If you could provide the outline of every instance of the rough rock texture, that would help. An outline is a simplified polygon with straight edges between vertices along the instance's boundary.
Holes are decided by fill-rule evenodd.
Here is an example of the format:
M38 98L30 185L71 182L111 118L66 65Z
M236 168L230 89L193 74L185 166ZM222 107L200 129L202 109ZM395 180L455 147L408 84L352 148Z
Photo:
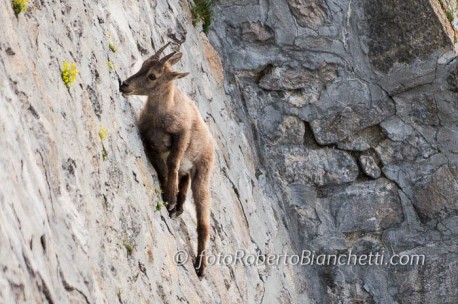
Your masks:
M381 171L373 157L368 155L363 155L359 157L359 162L365 174L375 179L379 178L381 174Z
M378 179L377 181L358 183L344 188L340 187L329 191L323 196L330 205L330 209L336 220L336 228L341 232L375 232L395 226L403 221L402 209L395 185L384 179Z
M299 269L285 266L209 266L206 280L198 281L191 260L179 267L172 258L179 249L193 255L196 250L196 224L192 201L187 202L182 219L170 220L165 209L155 211L160 195L154 170L146 160L135 123L144 99L136 97L126 99L119 94L117 74L107 66L109 61L118 67L117 73L124 79L136 71L144 58L166 41L176 41L172 49L178 49L177 42L183 41L183 58L177 69L191 72L191 76L179 81L178 85L195 99L217 142L217 161L212 184L213 204L209 253L234 254L239 248L253 254L292 252L290 239L283 220L284 214L265 177L257 176L257 155L232 102L224 93L221 62L205 36L192 26L189 4L184 1L110 1L32 1L27 13L15 17L9 0L1 0L0 8L0 182L0 303L253 303L265 301L308 303L307 295ZM76 81L68 91L61 78L61 68L64 61L76 62L79 70ZM110 132L104 143L97 134L103 124ZM113 53L109 48L110 42L118 49ZM104 162L102 154L104 148L108 154Z
M9 0L0 2L0 278L0 303L401 303L458 303L458 265L458 155L458 60L453 49L454 34L439 1L299 0L216 0L209 39L192 26L189 2L177 0L32 1L27 13L15 17ZM333 266L270 266L210 265L206 279L199 282L190 261L179 267L172 258L179 249L192 255L196 249L195 216L189 200L182 218L171 221L164 209L155 212L160 195L154 171L146 160L134 121L145 99L134 97L127 99L118 94L118 73L122 79L136 71L143 58L171 39L175 51L182 42L183 60L176 68L192 73L177 84L194 99L217 141L217 161L212 183L213 204L209 253L234 254L239 248L253 254L291 254L306 250L322 253L384 253L387 257L403 254L425 254L425 265ZM68 91L60 76L63 61L76 62L81 73ZM103 124L109 131L109 137L102 142L98 134ZM116 52L110 52L109 43L116 45Z
M367 0L321 1L272 0L260 1L238 1L236 6L222 0L217 2L210 40L221 55L225 72L225 91L231 95L241 117L246 117L262 164L268 178L285 204L285 220L297 250L313 250L319 253L360 252L383 252L390 257L396 254L425 254L426 260L423 266L385 266L309 267L304 270L311 300L316 303L458 303L456 259L458 255L457 197L458 129L458 59L453 43L457 39L445 11L457 9L455 1L371 1ZM240 33L246 22L274 34L269 40L249 39Z

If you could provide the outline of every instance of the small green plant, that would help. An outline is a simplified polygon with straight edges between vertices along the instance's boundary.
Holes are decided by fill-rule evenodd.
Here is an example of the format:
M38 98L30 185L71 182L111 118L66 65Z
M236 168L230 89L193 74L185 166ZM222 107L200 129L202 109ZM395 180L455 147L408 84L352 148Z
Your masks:
M12 7L15 14L17 16L21 13L22 13L26 12L29 4L29 0L12 0Z
M203 30L206 34L207 33L211 24L211 19L213 14L212 5L212 1L210 0L194 0L194 4L191 7L191 11L193 19L193 25L195 26L201 22L203 23Z
M77 63L70 63L66 61L64 61L62 70L61 75L62 79L67 87L69 90L71 86L76 80L76 78L78 74L78 70L76 64Z
M104 125L100 125L99 132L98 130L98 135L102 142L102 153L101 153L103 161L105 161L107 160L108 154L104 146L103 142L107 139L109 135L109 131L108 130Z
M163 207L166 206L166 208L169 204L170 203L166 202L159 201L156 205L156 211L159 212L160 212Z
M101 155L102 155L102 160L105 161L107 160L108 154L105 148L103 147Z
M446 11L446 15L449 22L453 22L454 18L454 14L453 14L452 10L448 9Z
M117 49L113 43L109 43L109 46L108 46L111 52L112 51L114 54L117 50Z
M102 141L104 141L108 138L109 134L109 132L107 128L103 125L101 125L98 133L99 137Z
M120 303L122 303L122 291L120 288L117 292L117 296Z
M112 70L116 71L118 69L117 65L113 63L110 61L108 61L107 64L108 69L111 70Z
M162 202L158 202L156 206L156 211L159 212L160 212L163 206Z
M132 244L126 239L123 244L125 248L127 253L129 256L132 255L134 248Z
M120 42L118 39L114 38L113 37L112 33L108 32L105 32L105 35L108 41L108 49L113 53L115 53L119 51L119 48Z

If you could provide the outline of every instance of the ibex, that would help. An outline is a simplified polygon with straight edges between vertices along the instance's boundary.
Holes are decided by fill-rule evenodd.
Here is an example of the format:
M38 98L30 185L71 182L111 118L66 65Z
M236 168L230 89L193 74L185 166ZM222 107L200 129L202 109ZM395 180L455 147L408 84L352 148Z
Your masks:
M160 55L170 43L169 42L143 63L142 67L138 72L121 83L120 90L124 95L148 95L147 101L137 122L146 155L157 172L158 177L163 193L163 200L168 202L169 215L174 218L182 214L187 192L191 183L197 218L198 248L194 266L199 277L203 278L206 267L206 246L209 236L209 227L211 199L209 185L214 159L214 142L210 132L193 101L174 84L174 80L185 77L189 74L172 70L172 66L181 59L182 53L174 52L160 59Z

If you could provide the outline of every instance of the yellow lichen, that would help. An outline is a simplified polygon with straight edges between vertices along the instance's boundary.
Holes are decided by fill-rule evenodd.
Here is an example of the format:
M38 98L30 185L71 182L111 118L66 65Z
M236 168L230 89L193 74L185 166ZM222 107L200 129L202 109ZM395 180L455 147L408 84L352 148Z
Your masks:
M98 134L101 140L103 141L107 139L109 135L109 132L107 128L106 128L102 125L101 124Z
M110 61L107 62L107 67L111 70L112 70L116 71L118 67L116 67L118 66Z
M76 66L76 63L70 63L66 61L64 61L62 70L61 75L62 79L69 90L70 86L75 82L79 71L78 70Z
M12 0L12 7L17 17L20 13L22 13L26 12L28 7L29 1L30 0Z

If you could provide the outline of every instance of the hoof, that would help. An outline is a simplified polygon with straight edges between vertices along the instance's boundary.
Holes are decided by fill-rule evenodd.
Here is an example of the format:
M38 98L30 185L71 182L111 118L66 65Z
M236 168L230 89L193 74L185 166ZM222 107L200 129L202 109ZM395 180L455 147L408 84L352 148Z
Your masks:
M162 198L163 202L167 202L167 209L168 211L172 211L176 206L177 204L176 199L172 199L167 196L163 195Z
M161 197L162 195L162 200L163 202L167 202L168 201L168 197L166 197L166 196L163 192L162 194Z
M177 218L182 214L184 210L183 209L177 210L175 207L173 210L169 211L169 214L170 218L174 219Z
M200 268L201 269L196 269L196 273L199 280L201 281L205 278L205 274L203 270Z
M197 275L199 279L199 280L203 280L205 276L205 266L201 265L200 259L197 258L194 263L194 267Z

